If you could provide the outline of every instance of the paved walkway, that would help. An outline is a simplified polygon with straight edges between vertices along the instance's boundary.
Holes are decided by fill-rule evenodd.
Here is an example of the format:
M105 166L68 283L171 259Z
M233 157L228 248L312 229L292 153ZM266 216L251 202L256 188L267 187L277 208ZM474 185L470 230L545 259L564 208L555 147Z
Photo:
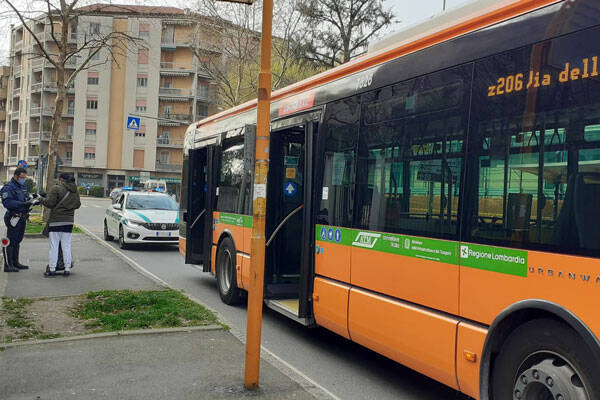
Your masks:
M91 339L45 344L11 347L0 353L0 399L6 400L101 399L142 399L146 400L163 399L228 399L249 398L278 400L293 399L315 399L295 382L266 362L261 364L261 385L259 390L250 392L243 390L243 345L228 332L220 330L162 334L126 336Z
M44 297L82 294L91 291L119 289L157 289L162 288L158 284L135 271L117 255L83 233L73 234L72 241L72 251L75 262L71 275L67 278L60 275L55 278L47 278L43 276L48 260L49 243L47 238L25 238L21 246L21 262L29 264L30 269L14 273L2 273L0 279L5 281L5 288L2 292L3 286L0 281L0 295L15 298Z

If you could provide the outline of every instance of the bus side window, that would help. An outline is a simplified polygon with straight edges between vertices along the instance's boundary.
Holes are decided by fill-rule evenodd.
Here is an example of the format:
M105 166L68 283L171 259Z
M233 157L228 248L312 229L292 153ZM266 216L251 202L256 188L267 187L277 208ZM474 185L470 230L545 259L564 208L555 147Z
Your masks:
M485 87L494 76L508 76L510 71L527 70L530 65L531 46L489 57L475 64L473 108L469 133L469 180L465 186L473 191L466 206L470 227L464 231L463 240L506 246L579 254L600 251L600 212L596 206L600 190L600 83L593 79L583 79L561 83L552 82L528 94L528 90L488 98ZM553 54L562 54L571 48L562 38L552 39ZM547 60L552 66L557 60ZM541 65L542 72L548 67Z
M466 126L467 95L470 81L470 68L458 67L453 70L445 71L377 90L362 96L362 115L357 171L356 207L358 214L356 228L368 230L452 238L457 238L458 232L459 196L462 177L464 153L463 145Z
M347 99L327 106L322 132L321 141L324 154L316 157L323 159L323 172L320 207L317 213L317 223L321 224L350 227L353 216L353 194L355 183L355 167L356 149L358 138L358 122L359 108L357 99Z

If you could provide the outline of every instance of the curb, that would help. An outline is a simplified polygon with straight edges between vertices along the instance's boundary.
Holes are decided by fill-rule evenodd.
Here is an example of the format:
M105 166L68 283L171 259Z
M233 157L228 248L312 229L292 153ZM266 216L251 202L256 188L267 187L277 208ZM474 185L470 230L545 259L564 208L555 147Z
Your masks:
M4 349L23 346L32 345L46 344L67 342L110 337L144 335L163 334L187 332L202 331L213 331L224 330L223 326L215 325L207 325L205 326L198 326L174 328L159 328L136 330L125 331L107 332L58 338L6 343L0 343L0 349Z
M177 290L189 299L211 311L220 321L229 327L229 332L245 346L246 341L244 335L230 324L222 314L207 305L199 299L191 295L184 291L180 291L169 284L151 272L142 267L135 261L103 240L84 226L78 225L79 228L89 237L107 248L127 263L134 270L168 289ZM341 399L320 385L293 366L282 359L266 348L261 344L261 359L270 364L313 396L318 400L339 400Z

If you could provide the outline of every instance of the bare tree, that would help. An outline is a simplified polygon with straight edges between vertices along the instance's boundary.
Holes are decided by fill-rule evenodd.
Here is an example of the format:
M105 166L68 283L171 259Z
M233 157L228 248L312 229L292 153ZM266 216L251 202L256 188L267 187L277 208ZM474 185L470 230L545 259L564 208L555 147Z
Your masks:
M251 6L216 3L211 0L199 0L197 6L197 22L194 36L190 42L196 56L201 62L201 66L211 77L216 86L219 105L224 108L233 107L256 97L260 57L261 1L256 2ZM298 81L319 72L316 67L301 56L302 45L299 39L303 27L302 18L297 5L302 0L282 0L275 3L273 31L272 88L276 89Z
M309 0L299 3L299 11L306 19L306 31L303 37L303 42L307 59L329 68L345 63L365 50L370 40L374 38L382 29L393 22L394 15L390 10L386 10L383 5L384 0Z
M33 49L22 54L35 59L43 59L55 68L57 93L55 102L48 153L48 160L45 179L46 191L53 185L57 162L59 136L63 123L63 112L68 89L73 83L78 74L85 70L110 63L117 63L119 56L142 45L143 41L127 32L108 30L100 25L87 30L85 34L77 33L77 25L81 17L102 13L103 5L84 6L83 1L75 0L43 0L31 1L27 8L20 8L15 0L3 0L20 21L25 31L29 32L34 42ZM33 31L36 23L43 23L51 38L49 46ZM40 5L40 10L33 9L31 4Z

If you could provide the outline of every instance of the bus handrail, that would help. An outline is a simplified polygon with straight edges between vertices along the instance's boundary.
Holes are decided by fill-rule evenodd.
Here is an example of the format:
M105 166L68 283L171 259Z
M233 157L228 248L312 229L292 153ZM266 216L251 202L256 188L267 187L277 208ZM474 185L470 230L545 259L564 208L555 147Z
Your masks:
M283 226L290 218L301 210L304 206L304 204L302 204L299 206L287 215L278 225L269 238L266 243L266 247L268 247L276 235Z
M196 219L194 221L190 227L190 230L192 230L196 224L204 214L206 211L206 209L203 209Z

